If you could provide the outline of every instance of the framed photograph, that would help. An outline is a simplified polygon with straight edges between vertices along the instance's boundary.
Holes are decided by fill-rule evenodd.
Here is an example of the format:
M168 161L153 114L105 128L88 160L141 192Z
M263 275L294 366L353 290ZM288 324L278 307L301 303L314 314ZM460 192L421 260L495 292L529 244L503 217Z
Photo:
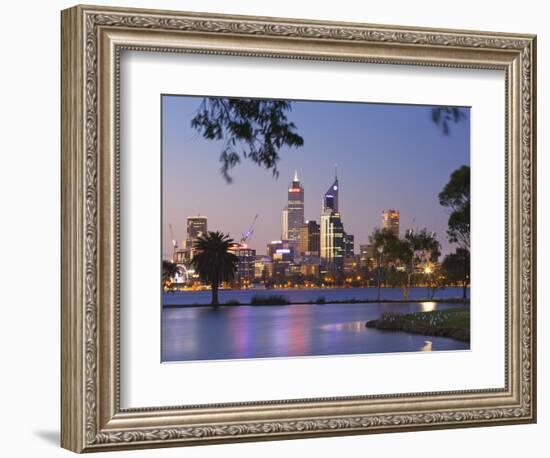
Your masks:
M526 35L84 6L62 11L62 447L79 452L536 422L536 212L535 35Z

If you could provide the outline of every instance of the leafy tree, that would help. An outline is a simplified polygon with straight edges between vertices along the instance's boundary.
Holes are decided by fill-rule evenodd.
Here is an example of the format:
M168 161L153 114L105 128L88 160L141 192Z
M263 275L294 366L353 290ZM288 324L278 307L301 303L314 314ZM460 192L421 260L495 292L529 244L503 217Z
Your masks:
M447 234L450 242L458 244L460 248L463 248L469 251L470 247L470 166L463 165L452 173L449 181L439 195L439 203L450 211Z
M387 282L394 286L401 285L403 289L403 298L408 298L415 269L420 264L428 261L436 263L440 256L441 246L435 235L424 228L419 231L408 231L403 239L399 239L390 229L376 229L368 240L374 246L377 268L374 272L380 292L380 283ZM404 272L395 270L398 265L405 268Z
M432 121L439 127L440 127L444 135L450 135L450 124L459 122L466 117L465 113L461 109L457 107L447 106L440 106L436 107L433 107L431 111Z
M407 282L403 292L403 297L407 300L412 284L412 278L418 265L428 262L433 263L437 262L441 253L441 247L440 243L436 238L436 234L425 229L418 231L408 230L403 241L403 248L404 254L402 257L403 262L406 266L407 276Z
M426 282L428 294L428 300L433 300L435 295L436 291L440 289L444 289L445 285L445 277L441 274L441 270L439 266L435 265L427 265L424 271L424 281Z
M375 276L377 284L377 300L380 300L380 291L381 285L387 278L389 272L388 268L390 264L396 262L399 257L402 250L401 242L391 230L376 228L369 238L369 242L373 245L375 253L376 263Z
M369 238L369 242L374 246L375 252L381 253L383 259L386 263L389 262L394 261L399 252L399 243L400 241L390 229L385 229L375 228L375 229Z
M194 249L197 251L192 260L192 263L202 282L211 284L212 296L211 304L215 306L219 305L218 294L218 290L221 282L234 280L238 259L236 255L229 252L235 241L222 232L217 231L215 232L208 232L198 238L194 244Z
M441 253L441 247L440 242L436 239L436 235L434 232L430 232L425 228L419 231L415 231L411 230L406 232L405 239L408 243L412 258L415 254L418 256L422 255L426 259L432 262L437 262Z
M304 144L303 138L297 133L295 124L287 120L287 113L292 110L293 101L277 100L212 97L204 97L195 116L191 121L191 126L199 132L205 139L223 141L220 157L222 175L229 182L233 181L228 172L239 163L242 158L249 159L271 171L274 176L278 176L277 163L279 159L279 151L282 146L299 147ZM436 106L431 109L431 119L442 131L444 135L449 135L451 124L458 123L467 117L461 108L450 106Z
M279 159L279 151L283 146L294 147L301 147L304 143L303 138L297 133L295 124L287 120L287 112L291 111L292 105L291 101L251 99L204 97L197 113L191 121L191 126L199 132L205 139L223 141L220 158L222 174L228 182L232 181L229 171L239 163L242 158L249 159L258 165L272 171L273 176L278 176L277 163Z
M397 270L395 266L392 266L388 268L386 275L386 282L389 286L393 288L402 287L406 287L407 281L407 273L401 270Z
M462 286L463 289L462 296L465 300L467 296L467 290L470 280L470 252L463 248L457 248L455 252L446 256L442 264L443 273L449 282L458 283Z

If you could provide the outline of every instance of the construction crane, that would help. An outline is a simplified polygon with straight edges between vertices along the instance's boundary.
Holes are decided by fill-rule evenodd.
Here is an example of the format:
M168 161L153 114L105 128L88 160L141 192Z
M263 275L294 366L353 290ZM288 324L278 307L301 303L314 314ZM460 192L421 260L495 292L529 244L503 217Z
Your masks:
M169 223L169 227L170 233L172 240L172 244L175 251L178 247L178 245L176 239L175 240L173 229L171 223Z
M172 254L172 262L175 262L176 260L176 254L178 250L178 245L177 241L174 236L174 232L171 223L169 223L169 227L170 233L172 240L173 249Z
M258 214L256 214L252 221L252 222L247 231L242 234L242 238L240 239L240 243L243 244L247 242L250 238L254 232L254 226L258 217Z

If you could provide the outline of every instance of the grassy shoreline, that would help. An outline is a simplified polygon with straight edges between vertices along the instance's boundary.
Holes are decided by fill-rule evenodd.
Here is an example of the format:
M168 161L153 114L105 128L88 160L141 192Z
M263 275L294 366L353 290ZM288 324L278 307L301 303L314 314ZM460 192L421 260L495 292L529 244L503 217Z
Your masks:
M338 300L331 300L321 297L311 301L299 301L291 302L285 298L279 300L279 298L275 299L267 297L263 300L258 299L245 303L230 300L225 303L218 304L221 306L227 307L250 306L269 306L304 305L311 305L338 304L362 304L385 303L415 303L432 302L454 304L469 304L471 300L459 298L425 299L383 299L379 300L373 299L360 299L354 298ZM203 304L196 303L194 304L163 304L163 308L203 307L211 307L211 303Z
M470 342L470 310L465 308L453 308L445 310L438 310L427 312L417 312L408 314L390 313L384 313L379 319L366 322L366 327L389 331L402 331L417 334L436 336L447 337L462 341Z

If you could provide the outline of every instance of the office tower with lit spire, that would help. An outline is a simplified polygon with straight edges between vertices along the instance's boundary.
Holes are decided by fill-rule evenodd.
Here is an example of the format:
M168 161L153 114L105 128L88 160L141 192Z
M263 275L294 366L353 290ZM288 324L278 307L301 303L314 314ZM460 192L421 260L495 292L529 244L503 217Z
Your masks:
M322 204L322 208L320 222L320 253L321 261L325 270L332 273L342 273L345 250L345 234L343 225L339 211L339 187L337 173L335 173L335 178L333 183L324 195Z
M304 222L304 190L300 183L297 171L295 171L294 177L288 189L288 200L287 205L283 211L283 223L287 222L283 226L283 239L285 235L290 245L296 254L298 252L301 228Z
M392 209L382 211L382 228L391 231L395 236L395 237L399 238L400 230L400 216L399 211Z
M335 213L339 213L339 187L337 175L337 170L335 170L335 178L333 184L329 188L324 195L322 207L323 212L327 211L331 211Z

